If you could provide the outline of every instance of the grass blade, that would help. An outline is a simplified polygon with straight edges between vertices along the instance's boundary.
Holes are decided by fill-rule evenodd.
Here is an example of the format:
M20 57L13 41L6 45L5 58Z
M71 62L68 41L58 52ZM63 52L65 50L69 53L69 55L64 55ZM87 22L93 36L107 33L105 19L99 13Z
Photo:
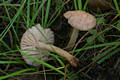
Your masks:
M0 64L23 64L25 62L21 61L0 61Z
M18 49L22 55L26 56L28 59L32 59L34 61L44 65L47 67L52 69L63 75L64 75L64 72L63 72L59 70L53 66L47 63L45 63L45 62L33 57L28 55L29 54L26 54L18 48Z
M75 10L78 10L77 6L77 2L78 1L74 0L74 4Z
M43 28L44 26L44 5L42 8L42 13L41 24ZM44 0L41 1L43 2Z
M86 1L83 8L84 12L87 8L88 0L86 0Z
M25 69L15 72L14 73L3 76L0 77L0 80L1 80L11 77L18 75L19 75L24 72L33 70L35 69L31 68L29 69Z
M16 38L15 37L16 41L20 42L19 41L19 39L16 31L13 25L12 24L12 29L14 33ZM11 19L7 8L5 4L4 5L8 18L9 18L9 21L11 21ZM3 1L4 3L4 0Z
M21 51L20 51L22 55L26 56L28 58L33 60L34 61L44 65L47 67L52 69L63 75L64 75L64 72L61 71L56 68L55 67L48 64L43 61L39 60L38 59L28 55L29 54L26 54Z
M75 50L75 52L79 52L83 50L88 50L93 48L97 48L106 46L119 45L120 43L120 42L113 42L109 43L99 44L92 46L91 46L84 48Z
M0 40L0 41L3 45L5 47L9 50L11 51L12 49L2 40ZM0 43L0 45L1 45L1 44Z
M120 15L120 9L118 4L116 0L113 0L113 1L118 12Z
M113 50L116 46L112 47L100 54L99 54L93 58L92 58L92 60L96 60L96 59L99 59L100 57L104 56L102 59L100 59L97 63L99 64L103 63L105 60L108 59L110 56L114 55L115 53L118 53L120 50L119 48L116 49L114 51L111 52L111 50ZM109 54L107 54L109 52ZM107 55L106 54L107 54ZM104 56L105 55L105 56Z
M82 10L82 0L78 0L78 9L81 10Z
M26 23L27 27L28 28L29 28L30 22L30 1L32 0L28 0L27 3L27 25Z
M33 25L35 20L38 15L38 13L39 13L41 9L44 5L46 1L47 0L44 0L41 4L36 12L33 16L31 21L31 25Z
M47 23L49 12L50 8L51 0L48 0L46 11L44 24L44 28L47 27Z
M0 39L3 39L4 37L12 26L15 21L19 15L22 9L23 8L26 1L26 0L21 1L23 2L21 5L21 6L14 17L13 18L10 22L6 28L7 29L3 29L5 30L0 34Z

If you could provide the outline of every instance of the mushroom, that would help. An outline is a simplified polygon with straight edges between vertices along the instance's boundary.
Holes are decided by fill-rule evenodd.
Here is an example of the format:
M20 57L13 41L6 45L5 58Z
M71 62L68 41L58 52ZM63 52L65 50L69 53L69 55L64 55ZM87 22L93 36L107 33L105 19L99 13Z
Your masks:
M77 39L79 30L84 31L88 31L95 27L96 23L96 20L94 16L84 11L67 11L67 12L63 14L66 19L68 19L68 23L73 27L73 31L72 31L70 39L66 47L64 48L67 50L68 50L72 49L75 44L75 43Z
M65 58L70 62L72 66L77 67L77 59L66 51L51 44L55 43L54 42L54 36L53 32L49 29L44 29L39 25L41 24L36 24L38 25L34 26L26 31L23 35L22 37L20 47L21 45L21 51L22 49L25 54L29 54L29 55L41 60L44 61L47 59L48 59L48 54L46 54L50 51L51 52L55 52L59 55ZM27 64L29 64L34 66L38 66L41 64L33 61L33 60L26 58L28 57L23 56L23 57ZM34 52L33 50L39 50L39 52L37 51Z

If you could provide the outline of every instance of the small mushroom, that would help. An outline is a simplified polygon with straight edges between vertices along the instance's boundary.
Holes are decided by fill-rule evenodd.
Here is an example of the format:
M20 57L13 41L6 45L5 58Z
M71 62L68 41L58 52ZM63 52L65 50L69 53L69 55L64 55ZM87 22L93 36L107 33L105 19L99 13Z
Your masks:
M88 31L95 27L96 23L96 20L94 16L84 11L66 11L68 12L64 13L64 17L69 20L68 21L68 22L73 28L73 30L71 34L70 40L68 44L65 48L67 50L68 50L72 49L75 44L75 43L77 39L79 30L84 31Z
M49 29L43 29L40 25L39 23L38 25L34 26L26 31L23 35L21 41L21 51L22 49L25 54L29 54L29 55L41 60L44 61L47 59L48 59L48 54L46 54L50 51L51 52L55 52L59 55L65 58L70 62L72 66L77 67L77 59L66 51L51 44L55 43L54 42L54 36L53 32ZM28 64L36 66L38 66L41 64L33 61L33 60L26 58L28 57L23 56L24 59L27 63ZM39 50L39 52L37 51L32 51L35 50Z

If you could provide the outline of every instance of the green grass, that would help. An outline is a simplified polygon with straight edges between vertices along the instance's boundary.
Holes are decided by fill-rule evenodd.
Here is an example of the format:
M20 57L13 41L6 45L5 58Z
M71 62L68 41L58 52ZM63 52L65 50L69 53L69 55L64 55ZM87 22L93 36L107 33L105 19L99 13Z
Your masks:
M82 0L74 0L74 4L75 10L86 10L87 8L88 0L85 0L84 6L82 3Z
M35 20L37 17L41 9L44 5L46 1L44 0L37 10L32 16L33 16L31 20L31 25L33 25Z
M33 70L35 69L24 69L19 71L18 71L4 76L1 76L0 79L1 80L11 77L16 76L14 75L19 75L24 72Z
M20 49L20 43L21 37L25 31L26 29L30 28L38 23L40 23L43 28L51 28L56 21L57 18L62 17L63 19L62 23L69 24L64 22L64 17L62 16L64 12L65 12L70 9L65 9L67 4L67 7L71 1L67 0L22 0L17 4L11 4L11 2L5 0L1 0L0 7L2 10L0 14L0 20L2 20L0 24L0 66L2 66L2 68L0 68L0 80L2 80L6 79L10 77L15 78L16 75L25 75L42 74L55 74L62 78L60 80L68 79L71 80L78 79L83 79L83 76L85 77L84 79L89 80L88 77L87 77L80 72L76 73L80 70L78 68L77 71L73 68L66 64L68 62L64 60L65 59L55 54L47 53L52 57L45 62L23 53ZM82 44L73 52L75 52L74 56L81 59L87 59L92 61L88 63L95 62L98 64L102 66L106 66L107 60L109 60L120 52L119 46L120 44L119 37L120 39L120 19L119 21L120 15L120 8L117 0L113 0L115 7L115 9L107 12L96 13L91 10L88 9L88 0L73 0L72 2L72 6L68 6L71 7L73 11L74 10L82 10L92 14L96 17L97 23L96 28L95 28L89 32L87 36L85 36L80 44ZM38 67L34 67L26 64L21 55L23 55L30 59L31 59L45 66L46 69L51 71L46 71L45 73L40 71L41 70L40 66ZM22 69L19 71L14 71L13 73L9 73L9 70L11 70L11 67L18 67L19 64ZM57 63L49 64L50 60L51 61L55 59ZM84 36L84 33L80 32L80 36ZM111 15L110 20L106 19ZM31 73L26 73L24 72L29 72L27 71L31 71ZM72 53L72 50L68 52ZM55 9L53 9L53 4L54 6ZM98 54L96 56L96 53L100 53ZM93 56L91 58L91 55L95 55ZM104 50L102 49L107 48ZM86 66L82 67L85 68ZM64 26L64 24L61 25ZM12 36L12 38L9 37ZM89 59L87 58L90 57ZM6 71L4 70L7 69Z
M120 42L110 42L112 43L107 43L99 44L91 46L90 46L76 50L76 52L81 52L79 51L86 50L96 48L107 46L115 45L119 45L120 43Z
M32 59L34 61L44 65L45 66L52 69L53 70L54 70L63 75L64 75L64 72L63 72L59 70L53 66L47 63L45 63L45 62L31 56L28 56L30 55L23 53L20 49L20 53L25 56L29 59Z
M16 50L15 51L11 49L10 45L9 45L3 40L5 36L7 36L8 31L11 30L12 30L14 34L12 35L15 35L14 41L15 41L17 42L13 42L16 43L19 45L20 41L20 38L18 36L19 32L19 28L23 28L25 29L29 28L34 25L35 25L35 21L40 13L42 11L43 11L45 5L43 5L47 2L47 7L45 12L43 12L42 19L42 23L40 24L44 25L42 27L46 28L50 26L55 20L54 18L54 20L50 19L49 22L49 26L48 24L48 20L50 8L51 0L48 1L43 0L41 4L39 6L36 2L36 0L34 0L33 5L31 0L22 0L20 6L21 7L14 6L7 1L2 0L4 1L0 4L2 6L4 6L6 14L7 14L6 18L8 18L9 22L9 23L5 28L0 35L0 41L1 45L8 49L9 50L5 52L5 51L0 53L2 57L3 56L5 56L0 58L5 58L6 56L6 59L12 58L6 55L9 54L18 53L18 49L16 47ZM47 67L52 69L56 71L62 75L64 75L64 72L63 72L51 65L41 61L35 58L27 56L28 57L31 59L35 60L35 61L40 63L41 64L45 65ZM16 61L18 60L13 61L15 60L6 61L8 60L2 60L1 62L0 60L0 64L6 65L9 64L20 64L27 65L22 61L20 60ZM20 75L20 74L29 70L32 70L28 68L28 69L23 70L10 74L3 76L0 77L0 80L3 79L10 77L12 77L16 75ZM56 5L60 8L58 10L54 12L51 18L57 17L60 14L60 10L62 9L63 5L62 6L60 5ZM8 6L7 6L5 5L10 4L10 6L9 6L11 9L15 9L16 11L15 15L12 18L11 15L8 10ZM59 57L59 56L54 55L50 54L48 55L50 55L57 59L60 63L63 68L64 66L64 64ZM23 27L21 27L19 26L21 21L19 20L23 20L25 22L22 22ZM22 9L26 9L26 13L23 13ZM33 10L32 15L31 13L31 9ZM13 26L14 23L16 23L16 26ZM1 15L1 18L3 18L5 17ZM16 44L13 45L17 47ZM37 0L38 3L39 1L40 0ZM19 51L22 53L20 50ZM63 3L64 3L63 1L62 5ZM32 7L31 5L32 3ZM28 7L25 7L26 6ZM59 11L59 14L58 13Z
M119 14L120 14L120 10L117 0L113 0L114 3L117 11L118 13Z
M23 7L24 7L24 4L25 4L26 0L22 1L21 7L19 8L19 10L17 11L16 15L13 18L12 20L9 18L10 19L10 23L6 26L6 28L3 30L3 32L0 34L0 39L3 39L6 34L13 25L13 23L15 22L16 19L19 15ZM7 12L9 16L9 13ZM4 1L4 0L3 0ZM7 11L7 10L6 11Z

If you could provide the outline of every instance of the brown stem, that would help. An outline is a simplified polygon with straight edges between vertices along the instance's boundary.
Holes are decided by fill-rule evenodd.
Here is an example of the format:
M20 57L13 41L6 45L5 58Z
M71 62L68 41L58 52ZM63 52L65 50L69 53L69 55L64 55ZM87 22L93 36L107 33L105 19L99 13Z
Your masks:
M42 42L38 42L36 45L36 46L38 49L42 49L47 50L51 52L55 52L59 55L67 59L73 67L77 67L78 65L78 60L73 56L66 51L60 48L53 45L47 44Z
M78 37L79 30L74 28L73 29L73 30L71 34L71 36L69 42L65 48L67 50L71 50L73 48Z

